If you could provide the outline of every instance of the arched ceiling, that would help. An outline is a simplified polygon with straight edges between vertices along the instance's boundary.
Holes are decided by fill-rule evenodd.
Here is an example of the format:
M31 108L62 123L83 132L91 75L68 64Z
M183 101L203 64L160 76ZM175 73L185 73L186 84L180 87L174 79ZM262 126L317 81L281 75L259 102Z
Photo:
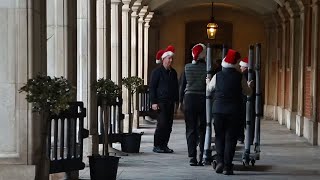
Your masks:
M283 6L285 0L214 0L214 5L219 6L223 6L240 9L247 10L249 10L256 13L260 15L264 15L275 12L278 4L281 6ZM212 0L144 0L143 3L149 6L149 11L154 11L159 13L163 15L168 15L183 9L198 6L211 4Z

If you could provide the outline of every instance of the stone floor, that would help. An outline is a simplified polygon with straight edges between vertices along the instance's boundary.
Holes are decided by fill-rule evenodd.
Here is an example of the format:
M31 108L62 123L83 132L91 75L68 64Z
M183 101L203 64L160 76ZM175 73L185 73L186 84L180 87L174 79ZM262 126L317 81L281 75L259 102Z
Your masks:
M169 146L176 151L172 154L158 154L152 152L153 142L154 125L147 125L137 131L143 131L144 133L139 154L129 154L129 156L122 156L119 163L117 179L122 180L194 180L217 179L221 180L226 179L237 179L282 180L286 179L295 180L297 179L308 180L320 179L320 148L309 145L306 140L293 134L283 126L279 125L276 121L266 120L262 121L261 148L261 158L256 163L254 167L251 166L243 167L240 159L234 161L235 167L235 175L231 176L227 176L215 173L211 166L200 166L192 167L188 165L187 149L185 135L185 125L183 120L175 120ZM80 174L81 179L85 180L90 179L89 167L86 167ZM239 157L240 156L242 147L239 145L237 148ZM116 144L114 147L119 148L120 146Z

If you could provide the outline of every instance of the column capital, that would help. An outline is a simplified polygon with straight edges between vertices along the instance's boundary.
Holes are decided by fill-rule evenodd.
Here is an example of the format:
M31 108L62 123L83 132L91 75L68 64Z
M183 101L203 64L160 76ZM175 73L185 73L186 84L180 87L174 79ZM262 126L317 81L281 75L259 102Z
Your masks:
M138 10L141 5L142 0L138 0L136 1L135 1L131 8L132 12L131 11L131 16L136 17L138 16Z
M300 13L303 13L304 12L306 7L309 6L310 6L310 0L295 0L300 10Z
M289 0L285 2L285 7L291 19L292 18L298 18L300 14L300 8L296 1L297 0Z
M123 5L122 6L122 11L125 12L129 12L130 11L130 7L129 7L131 0L122 0Z
M143 20L145 15L147 12L148 6L143 6L143 7L140 11L138 15L139 15L139 22L144 22L144 20Z
M121 0L110 0L110 3L113 4L117 4L121 3Z
M146 15L145 19L146 20L144 21L149 23L152 18L154 14L154 12L150 12Z
M279 7L277 10L277 12L280 18L281 18L281 22L284 23L286 23L289 19L289 15L284 6L283 8Z

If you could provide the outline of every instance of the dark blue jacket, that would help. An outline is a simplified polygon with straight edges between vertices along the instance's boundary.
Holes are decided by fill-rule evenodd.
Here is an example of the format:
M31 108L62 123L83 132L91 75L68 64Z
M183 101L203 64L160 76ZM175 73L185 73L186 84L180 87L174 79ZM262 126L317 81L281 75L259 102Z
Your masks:
M150 100L152 104L165 103L169 103L178 102L179 96L179 90L178 85L177 72L172 68L169 70L165 69L163 65L161 65L152 71L151 75L150 84Z

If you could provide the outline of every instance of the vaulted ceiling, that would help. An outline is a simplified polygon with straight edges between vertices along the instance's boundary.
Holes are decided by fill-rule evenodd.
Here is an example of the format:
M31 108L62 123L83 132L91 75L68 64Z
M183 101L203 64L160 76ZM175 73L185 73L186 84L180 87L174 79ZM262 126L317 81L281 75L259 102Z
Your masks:
M221 6L239 9L248 10L249 10L260 15L265 15L276 11L277 5L283 6L285 0L213 0L215 1L209 0L144 0L143 3L149 6L149 11L154 11L165 16L183 9L193 7L205 5L211 5L211 2L214 2L214 6Z

